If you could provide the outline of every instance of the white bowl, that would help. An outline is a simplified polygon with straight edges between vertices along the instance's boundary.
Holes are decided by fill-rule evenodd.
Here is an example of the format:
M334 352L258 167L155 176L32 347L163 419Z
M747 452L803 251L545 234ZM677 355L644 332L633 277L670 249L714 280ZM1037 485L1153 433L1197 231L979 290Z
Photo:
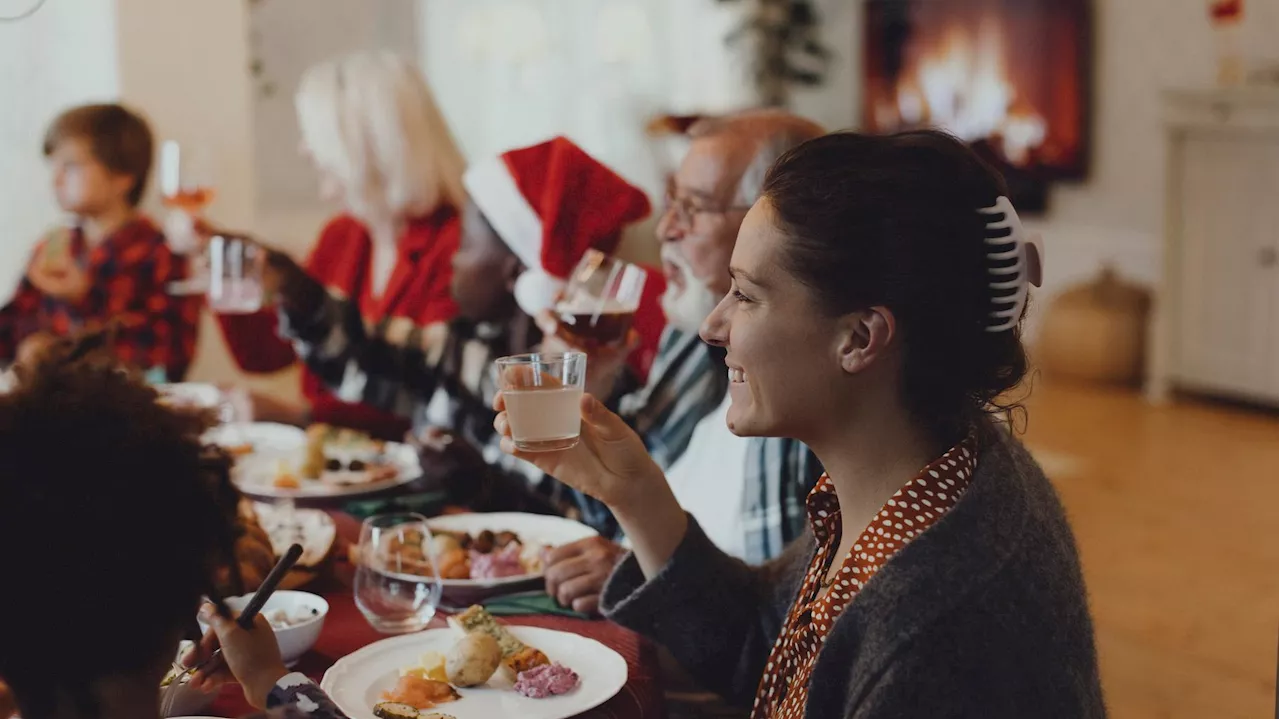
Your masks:
M280 608L291 614L300 609L313 609L318 612L315 616L299 624L274 630L283 661L287 667L291 667L315 644L322 630L329 606L326 600L319 596L308 592L287 590L276 590L267 601L260 614L266 615ZM242 596L229 598L225 601L229 608L236 612L242 611L254 595L250 594ZM201 621L201 631L207 631L207 626Z

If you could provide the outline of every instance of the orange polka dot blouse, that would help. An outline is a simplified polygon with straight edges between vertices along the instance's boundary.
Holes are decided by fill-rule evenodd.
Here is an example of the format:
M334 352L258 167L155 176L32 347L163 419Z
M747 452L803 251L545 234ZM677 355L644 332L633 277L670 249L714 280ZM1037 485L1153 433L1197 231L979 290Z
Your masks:
M773 647L753 707L752 719L801 719L804 715L810 677L825 638L840 614L856 597L860 590L896 552L939 520L955 504L970 482L977 463L975 438L971 435L935 460L889 499L856 541L828 586L825 582L841 539L841 518L839 502L829 479L825 474L807 497L806 507L818 548L780 635Z

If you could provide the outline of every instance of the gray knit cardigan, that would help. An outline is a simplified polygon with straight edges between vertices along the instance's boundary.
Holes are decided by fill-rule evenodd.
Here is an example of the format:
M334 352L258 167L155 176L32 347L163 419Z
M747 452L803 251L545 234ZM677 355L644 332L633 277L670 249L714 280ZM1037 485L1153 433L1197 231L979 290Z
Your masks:
M1044 718L1105 717L1092 626L1074 540L1058 497L1034 460L1008 433L992 427L981 432L978 468L968 489L951 511L887 562L843 612L829 634L811 677L805 717ZM704 685L736 703L750 706L772 648L817 547L811 534L794 542L783 556L762 567L750 567L716 549L691 517L688 533L667 565L647 582L633 556L622 562L605 588L602 606L607 617L663 644Z

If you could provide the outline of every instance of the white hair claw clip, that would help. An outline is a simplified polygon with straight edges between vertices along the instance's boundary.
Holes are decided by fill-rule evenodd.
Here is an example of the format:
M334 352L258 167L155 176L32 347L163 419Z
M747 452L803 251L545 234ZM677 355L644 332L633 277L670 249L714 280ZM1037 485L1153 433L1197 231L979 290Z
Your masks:
M988 332L999 332L1013 329L1018 323L1024 310L1030 286L1040 287L1043 256L1043 244L1040 236L1026 232L1012 204L1007 197L1002 195L997 198L995 205L979 209L981 214L998 216L987 222L985 242L993 250L986 255L991 264L987 270L993 278L1001 278L989 283L989 289L1002 292L992 297L994 308L990 315L992 323L986 328Z

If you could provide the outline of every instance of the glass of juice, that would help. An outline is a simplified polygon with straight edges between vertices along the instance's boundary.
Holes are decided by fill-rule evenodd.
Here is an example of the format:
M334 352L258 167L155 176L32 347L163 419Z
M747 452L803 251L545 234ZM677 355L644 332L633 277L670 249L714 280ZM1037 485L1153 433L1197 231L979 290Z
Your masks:
M571 448L578 443L581 423L580 404L584 388L587 357L581 352L535 353L498 358L495 363L499 388L504 399L513 441L520 450L528 452L554 451Z

